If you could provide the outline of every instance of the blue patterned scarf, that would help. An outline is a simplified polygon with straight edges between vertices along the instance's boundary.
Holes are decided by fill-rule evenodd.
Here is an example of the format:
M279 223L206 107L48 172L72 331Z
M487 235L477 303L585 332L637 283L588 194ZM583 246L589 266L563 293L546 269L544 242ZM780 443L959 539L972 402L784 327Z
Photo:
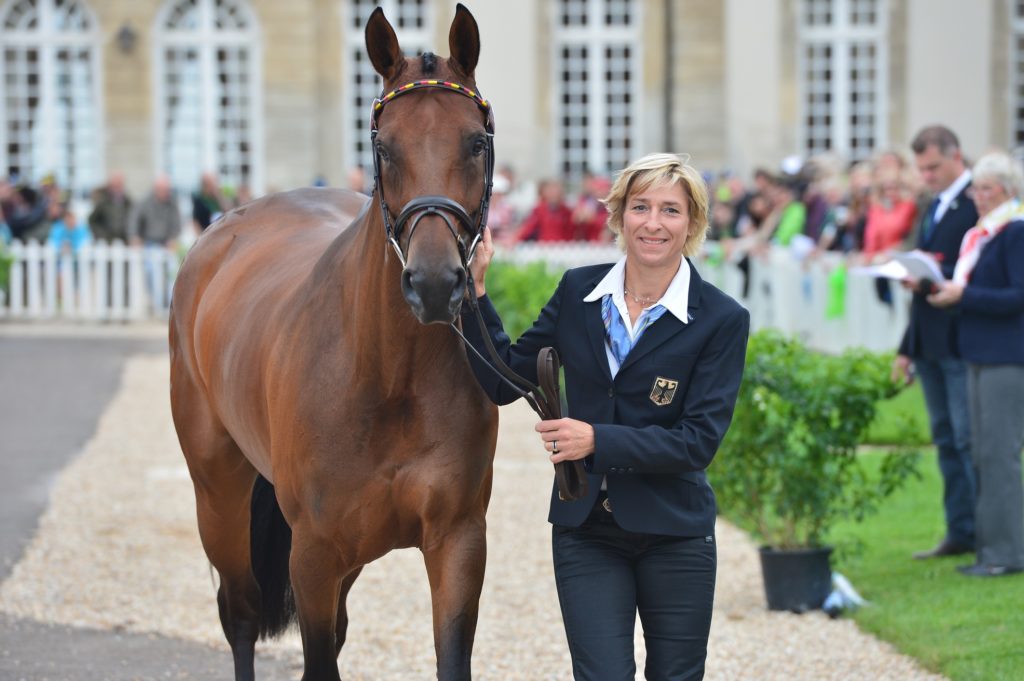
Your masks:
M645 310L641 313L635 338L631 339L628 329L618 309L613 303L611 294L607 294L602 297L601 312L607 335L606 341L613 355L621 366L631 350L647 328L656 321L667 311L665 307L659 304Z

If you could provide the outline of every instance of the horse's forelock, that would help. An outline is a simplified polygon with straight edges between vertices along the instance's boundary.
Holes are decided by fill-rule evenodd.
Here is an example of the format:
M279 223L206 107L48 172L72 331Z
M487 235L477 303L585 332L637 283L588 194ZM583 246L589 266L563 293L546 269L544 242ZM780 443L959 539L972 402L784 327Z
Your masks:
M430 52L424 52L421 56L421 66L423 75L434 75L437 70L437 56Z

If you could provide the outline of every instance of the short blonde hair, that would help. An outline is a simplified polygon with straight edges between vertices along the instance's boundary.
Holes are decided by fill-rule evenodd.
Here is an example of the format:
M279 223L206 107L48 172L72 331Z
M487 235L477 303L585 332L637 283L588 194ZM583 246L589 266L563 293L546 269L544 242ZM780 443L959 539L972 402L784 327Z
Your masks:
M689 218L689 231L682 250L684 256L695 256L705 240L709 225L709 197L707 187L700 173L683 158L674 154L656 153L642 157L621 171L603 202L609 211L607 225L616 236L619 247L624 250L625 246L622 236L623 217L627 201L631 195L649 190L653 187L680 185L687 197Z

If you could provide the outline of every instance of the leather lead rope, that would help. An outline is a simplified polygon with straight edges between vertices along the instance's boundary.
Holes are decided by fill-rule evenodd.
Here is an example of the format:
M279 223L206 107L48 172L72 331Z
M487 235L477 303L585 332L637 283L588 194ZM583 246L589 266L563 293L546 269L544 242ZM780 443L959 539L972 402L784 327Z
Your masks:
M540 386L535 385L512 370L500 357L494 347L479 309L472 274L467 267L467 288L469 303L479 326L487 350L492 360L487 360L466 338L454 322L450 325L467 347L508 386L518 395L524 399L543 421L561 418L559 359L556 351L550 347L542 348L538 354L537 374ZM586 496L588 489L586 472L580 460L560 462L554 466L560 500L574 501Z

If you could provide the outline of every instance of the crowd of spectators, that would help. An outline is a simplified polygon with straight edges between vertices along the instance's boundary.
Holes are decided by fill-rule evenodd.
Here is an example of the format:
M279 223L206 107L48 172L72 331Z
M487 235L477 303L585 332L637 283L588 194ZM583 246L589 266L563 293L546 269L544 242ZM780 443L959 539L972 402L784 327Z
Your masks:
M94 242L122 242L132 247L158 247L175 250L182 235L183 222L179 201L167 176L157 175L148 193L137 201L126 191L124 174L114 171L105 184L93 191L88 203L89 209L77 214L69 191L60 187L53 176L46 176L37 185L14 182L7 178L0 178L0 244L9 243L13 240L45 242L60 253L77 253L83 245ZM216 175L206 172L200 179L199 188L191 196L191 225L196 234L201 232L223 212L252 199L245 187L236 192L228 192L221 188Z
M916 225L930 198L913 165L899 152L887 151L848 167L837 157L819 156L803 161L794 157L784 159L777 169L758 168L748 183L732 172L705 173L712 199L710 240L722 243L724 257L744 269L749 256L763 253L771 245L790 246L797 240L809 255L830 251L850 254L857 265L883 260L890 251L912 249L916 236ZM92 193L88 215L75 215L65 193L50 176L37 186L17 185L0 178L0 239L49 241L56 249L73 251L89 241L118 241L137 246L160 244L173 248L181 234L182 221L177 200L166 176L157 177L149 194L137 202L126 192L123 174L114 171L106 183ZM611 177L592 173L573 183L576 192L567 196L568 181L557 177L521 182L511 166L502 166L495 173L488 221L496 242L509 248L522 241L611 243L613 236L606 226L607 211L601 201L609 189ZM215 174L205 172L191 198L191 225L197 235L223 212L252 199L245 187L235 193L222 189ZM347 187L370 193L365 174L354 168L345 179ZM318 176L315 186L328 184Z

